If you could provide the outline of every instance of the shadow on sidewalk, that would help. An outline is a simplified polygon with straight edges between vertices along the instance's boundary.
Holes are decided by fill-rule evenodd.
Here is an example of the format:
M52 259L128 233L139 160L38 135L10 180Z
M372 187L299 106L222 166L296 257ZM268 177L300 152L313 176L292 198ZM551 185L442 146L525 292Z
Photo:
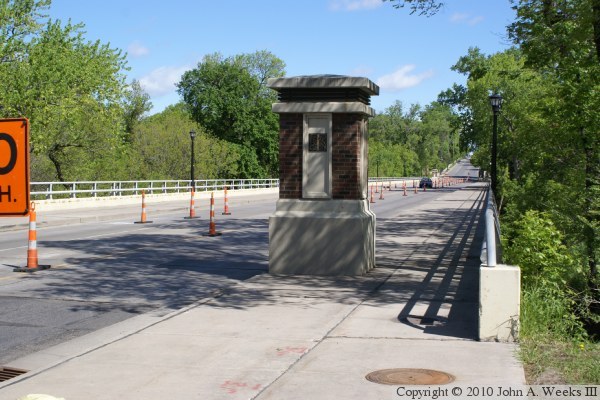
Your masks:
M397 315L398 324L404 324L429 334L462 338L474 338L477 332L478 258L481 244L482 226L479 222L484 195L482 188L476 188L482 193L470 208L453 208L424 210L414 215L402 214L398 218L377 220L377 268L363 277L268 276L268 219L222 219L217 228L223 231L223 236L212 238L204 236L208 228L206 220L180 221L153 224L151 230L95 239L43 242L44 249L56 248L76 253L66 260L66 267L46 270L46 274L27 277L42 284L30 289L35 297L86 300L86 304L74 303L72 312L108 305L130 312L135 309L162 308L176 309L222 292L207 305L214 307L245 309L266 304L283 304L303 298L357 305L365 301L375 304L398 306ZM258 275L261 279L249 279Z
M393 274L374 297L373 303L390 304L398 304L399 309L397 319L401 323L427 334L468 339L477 339L480 251L485 228L482 216L482 207L485 196L483 190L470 208L433 210L426 211L427 218L412 220L407 216L391 221L382 221L381 234L387 239L380 242L378 249L378 265L395 270ZM401 244L401 237L407 237L417 231L430 232L429 237L415 236L423 241Z

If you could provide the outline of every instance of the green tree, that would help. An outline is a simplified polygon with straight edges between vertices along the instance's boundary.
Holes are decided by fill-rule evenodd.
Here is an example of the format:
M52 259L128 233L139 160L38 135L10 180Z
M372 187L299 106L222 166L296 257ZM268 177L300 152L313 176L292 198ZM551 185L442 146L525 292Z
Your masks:
M195 130L197 134L194 141L196 179L213 179L236 176L237 172L237 163L240 157L239 152L239 146L230 143L207 135L204 131L191 117L189 110L185 104L181 103L168 107L162 112L143 119L135 125L132 136L132 141L128 156L130 161L128 169L130 175L136 179L189 179L190 175L191 144L190 131Z
M138 80L133 80L125 94L124 105L124 118L126 137L126 141L131 141L131 135L135 127L141 120L144 115L152 109L152 104L150 100L150 96L143 90Z
M562 134L569 137L571 141L569 148L582 155L578 167L574 169L575 175L584 177L580 192L585 204L580 220L584 224L582 233L586 244L591 286L597 288L598 262L600 255L600 117L597 111L600 107L600 98L598 94L600 90L600 0L560 0L556 1L538 0L513 2L517 15L516 21L509 26L509 36L519 45L526 56L528 65L539 70L557 82L556 98L557 102L554 112Z
M125 87L123 71L126 67L126 62L120 51L99 42L87 42L83 36L82 25L67 24L63 26L60 21L48 21L42 29L35 23L20 53L0 68L3 84L0 90L3 116L25 116L31 121L31 149L34 154L46 156L53 163L56 178L62 181L93 178L89 173L100 158L113 158L122 140L123 122L121 102ZM30 7L31 21L37 15L34 7Z
M239 176L247 178L276 175L278 170L278 117L270 111L275 95L265 87L266 79L283 75L283 62L267 51L225 58L219 54L205 56L195 69L185 72L177 87L185 102L190 107L193 118L208 132L216 137L238 145L242 147L240 162L238 170Z
M420 119L422 123L423 136L425 137L426 147L424 150L428 156L428 164L433 168L442 169L449 164L456 160L460 155L458 138L459 134L458 126L456 122L457 118L449 106L437 102L433 102L420 113Z
M49 7L51 0L2 0L0 3L0 71L9 64L21 61L26 54L26 49L29 37L38 33L43 25L42 21L47 16L42 12Z
M450 106L435 102L423 108L417 104L413 104L405 111L401 102L397 101L382 113L377 115L369 121L370 148L369 152L373 158L370 162L370 172L373 177L379 162L380 169L388 176L428 175L433 168L442 169L459 155L459 133L457 117L452 111Z
M444 2L436 0L383 0L392 3L394 8L403 8L407 6L411 10L409 14L415 14L426 16L431 16L437 13L443 6Z

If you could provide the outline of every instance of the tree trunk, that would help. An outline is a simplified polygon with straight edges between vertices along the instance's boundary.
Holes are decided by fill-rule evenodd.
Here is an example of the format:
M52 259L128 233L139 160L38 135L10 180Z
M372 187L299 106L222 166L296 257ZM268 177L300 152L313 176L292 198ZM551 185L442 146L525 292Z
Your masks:
M584 147L585 163L584 214L583 216L586 222L584 229L584 233L587 251L589 272L589 286L594 290L597 286L597 268L598 231L600 228L600 212L597 197L600 192L600 155L598 151L599 144L597 139L583 128L581 128L580 132Z
M62 149L59 148L55 146L47 153L49 158L53 164L57 175L57 179L61 182L65 181L60 160L58 158L60 157L58 157Z
M594 37L593 38L597 56L597 62L600 63L600 0L592 0L592 17L593 33Z

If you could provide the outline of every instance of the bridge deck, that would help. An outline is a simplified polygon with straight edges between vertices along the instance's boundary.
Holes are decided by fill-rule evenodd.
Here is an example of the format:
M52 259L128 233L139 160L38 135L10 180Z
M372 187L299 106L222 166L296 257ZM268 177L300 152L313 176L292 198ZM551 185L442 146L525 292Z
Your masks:
M14 398L30 393L48 393L68 399L87 398L104 399L127 398L145 399L186 398L219 399L372 399L395 398L397 386L380 385L366 380L365 375L376 370L392 368L432 369L453 375L457 380L449 386L488 385L510 387L525 384L523 369L516 359L514 344L476 342L479 253L483 232L484 185L467 184L444 191L434 200L406 210L399 208L377 220L377 268L367 276L335 278L311 277L284 277L258 274L196 304L166 315L137 317L105 329L102 333L71 342L16 362L15 367L33 365L43 358L54 361L30 374L0 385L3 397ZM62 353L62 359L51 358Z

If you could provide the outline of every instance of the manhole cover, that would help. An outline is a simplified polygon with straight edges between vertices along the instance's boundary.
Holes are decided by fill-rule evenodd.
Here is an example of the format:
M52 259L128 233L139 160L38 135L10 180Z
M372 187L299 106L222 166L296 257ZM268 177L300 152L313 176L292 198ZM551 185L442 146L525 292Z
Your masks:
M366 375L366 379L375 383L393 385L441 385L453 382L455 378L453 375L440 371L425 369L397 368L395 369L385 369L372 372Z

